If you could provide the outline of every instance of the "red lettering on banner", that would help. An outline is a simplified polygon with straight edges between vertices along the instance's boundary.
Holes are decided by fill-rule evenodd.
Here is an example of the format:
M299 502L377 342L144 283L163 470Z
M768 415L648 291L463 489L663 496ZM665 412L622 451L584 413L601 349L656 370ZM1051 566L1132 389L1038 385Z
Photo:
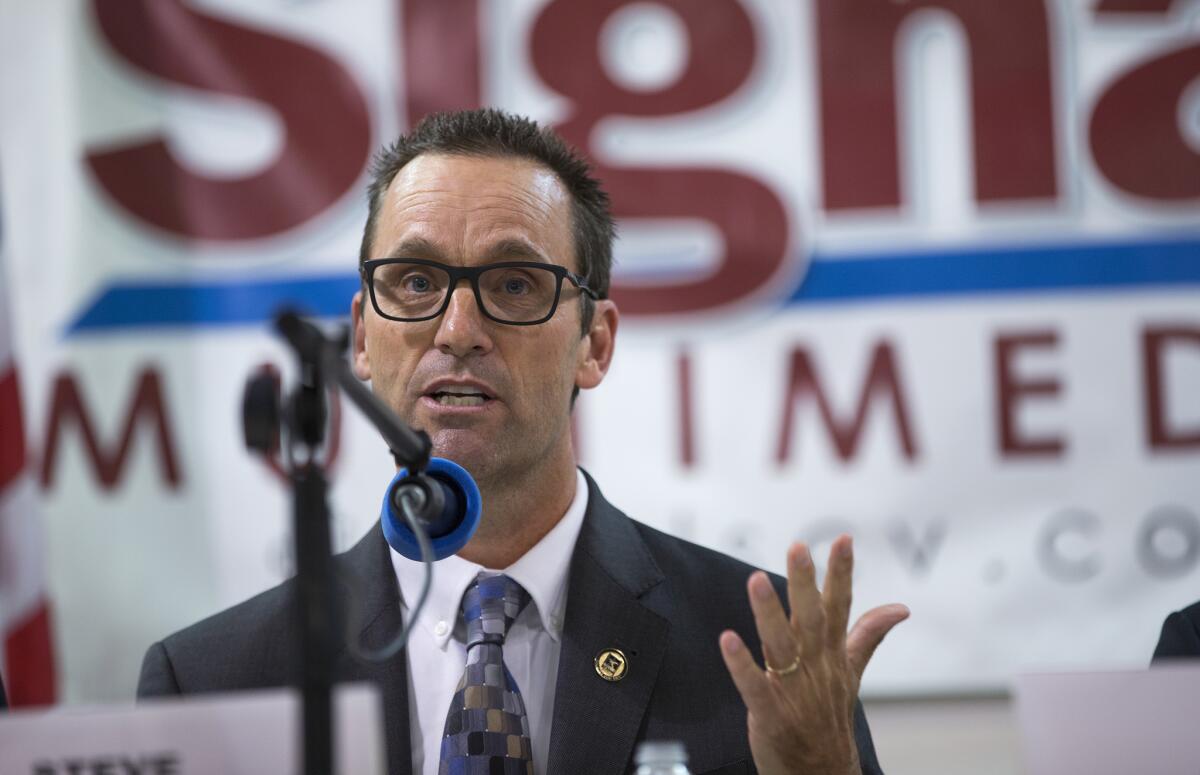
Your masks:
M26 468L26 445L21 410L18 378L16 369L8 365L0 365L0 417L3 421L0 425L0 491L5 490Z
M1162 55L1140 65L1117 78L1097 101L1090 123L1089 136L1093 156L1100 172L1116 187L1133 196L1173 202L1200 198L1200 154L1184 136L1178 109L1185 92L1200 76L1200 44L1192 44Z
M113 49L133 65L165 81L195 89L246 98L274 109L284 127L284 143L279 157L266 169L245 177L230 179L199 175L182 166L171 153L167 138L158 135L88 152L86 159L99 183L120 206L137 219L184 239L236 240L266 237L297 226L328 208L353 186L369 157L371 141L370 117L365 99L348 71L331 57L305 44L224 21L189 9L178 0L92 0L98 26Z
M401 6L403 38L400 47L403 56L405 93L403 103L409 127L413 125L423 116L435 112L476 108L482 105L480 48L478 38L480 29L479 0L398 0Z
M836 418L808 351L798 346L792 352L788 387L784 401L780 435L777 450L777 463L786 464L790 457L793 421L796 403L811 394L815 400L821 418L834 443L839 459L847 463L855 457L871 403L876 399L890 398L893 419L904 458L911 463L919 455L900 378L893 345L885 339L875 346L854 416L850 422L840 421Z
M57 679L54 667L54 644L52 638L51 610L47 603L42 602L25 614L22 620L14 623L4 641L4 658L8 697L14 707L43 706L53 704L57 693Z
M996 373L996 408L1001 454L1008 457L1060 457L1066 448L1066 441L1058 436L1031 437L1022 435L1017 428L1016 414L1020 404L1027 398L1037 396L1052 398L1059 396L1062 387L1059 380L1052 377L1022 380L1015 372L1014 360L1018 351L1030 349L1056 349L1058 341L1058 333L1048 330L1021 334L997 336L994 345L994 361Z
M1169 327L1147 327L1142 333L1142 362L1144 394L1144 407L1147 443L1151 450L1200 449L1200 425L1188 430L1172 427L1168 420L1168 397L1164 372L1166 350L1172 346L1200 346L1200 327L1167 326Z
M103 490L114 490L122 479L138 422L149 424L157 445L157 459L163 481L171 489L178 489L182 481L160 376L155 369L148 367L141 372L126 411L119 442L106 448L98 440L91 412L81 395L76 376L70 372L60 373L54 383L46 432L40 482L45 489L53 486L62 433L68 423L75 422L82 436L85 451Z
M536 20L531 36L531 58L540 77L550 86L573 101L570 117L557 128L566 139L582 149L592 149L591 134L597 123L608 116L666 116L705 108L731 95L746 81L754 65L756 47L753 28L744 8L733 0L707 0L702 4L680 0L664 0L659 3L675 12L688 32L690 57L678 81L658 91L636 92L616 84L603 69L598 38L609 15L630 3L625 0L603 0L585 3L557 0L548 4ZM621 219L695 218L709 222L721 232L724 245L718 268L704 276L668 284L614 283L613 294L624 312L632 314L667 314L700 311L740 300L762 289L787 260L788 218L780 198L762 182L731 170L703 167L618 166L604 163L593 150L597 174L612 197L614 215Z
M678 384L679 434L679 454L682 465L686 468L694 467L696 460L694 441L694 412L692 394L693 385L690 352L682 349L678 354L676 363Z
M824 205L828 209L899 207L901 200L896 94L896 36L903 22L915 10L933 8L951 12L965 29L970 59L976 198L986 201L1057 197L1056 160L1048 18L1044 0L1006 0L1002 3L973 0L817 0Z

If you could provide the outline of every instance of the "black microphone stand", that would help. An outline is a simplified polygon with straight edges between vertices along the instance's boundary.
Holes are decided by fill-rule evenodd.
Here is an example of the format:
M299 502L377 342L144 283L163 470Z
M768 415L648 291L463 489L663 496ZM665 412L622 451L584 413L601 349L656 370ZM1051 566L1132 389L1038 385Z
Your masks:
M381 432L398 464L419 476L429 462L432 446L429 437L408 427L352 374L343 355L349 342L345 334L337 341L327 338L320 329L288 310L276 316L276 327L293 348L299 360L300 384L282 406L277 375L266 372L248 380L243 403L243 424L247 446L265 456L280 449L281 430L286 430L288 471L293 490L293 518L299 621L301 632L301 687L303 708L303 772L307 775L333 775L332 706L333 664L336 642L335 638L328 478L318 452L324 441L326 418L326 383L331 379Z

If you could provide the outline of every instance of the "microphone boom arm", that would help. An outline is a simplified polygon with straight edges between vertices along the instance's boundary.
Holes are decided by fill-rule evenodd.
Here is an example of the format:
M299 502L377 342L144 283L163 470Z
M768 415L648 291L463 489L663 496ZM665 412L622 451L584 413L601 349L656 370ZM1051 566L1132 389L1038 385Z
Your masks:
M426 434L413 430L403 422L353 374L343 355L346 344L344 336L341 342L331 340L317 327L290 310L277 315L276 328L306 360L316 363L325 376L335 379L340 389L381 433L398 465L415 474L425 470L431 457L432 443Z

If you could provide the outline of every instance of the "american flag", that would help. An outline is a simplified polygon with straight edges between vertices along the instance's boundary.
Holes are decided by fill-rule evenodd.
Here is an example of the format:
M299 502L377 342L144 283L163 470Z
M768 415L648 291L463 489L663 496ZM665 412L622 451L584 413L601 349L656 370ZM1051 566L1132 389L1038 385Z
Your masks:
M51 705L56 697L54 657L46 589L46 557L42 518L38 507L36 486L27 452L9 306L10 285L4 278L4 267L0 261L0 650L2 654L3 682L11 706ZM0 258L4 253L4 233L0 230Z

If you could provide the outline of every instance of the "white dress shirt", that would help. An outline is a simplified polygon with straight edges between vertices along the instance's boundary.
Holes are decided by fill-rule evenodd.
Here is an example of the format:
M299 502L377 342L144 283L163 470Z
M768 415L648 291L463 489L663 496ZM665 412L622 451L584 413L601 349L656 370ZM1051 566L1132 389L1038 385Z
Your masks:
M522 694L527 711L535 773L546 773L562 628L567 597L568 567L588 503L588 490L583 474L577 470L575 496L563 517L532 549L503 571L530 593L531 601L512 624L503 647L504 660ZM438 774L441 741L450 701L465 668L465 629L460 616L461 597L483 567L454 555L435 563L429 598L407 643L409 719L414 773ZM401 589L402 616L406 622L423 582L423 566L391 550L392 563Z

